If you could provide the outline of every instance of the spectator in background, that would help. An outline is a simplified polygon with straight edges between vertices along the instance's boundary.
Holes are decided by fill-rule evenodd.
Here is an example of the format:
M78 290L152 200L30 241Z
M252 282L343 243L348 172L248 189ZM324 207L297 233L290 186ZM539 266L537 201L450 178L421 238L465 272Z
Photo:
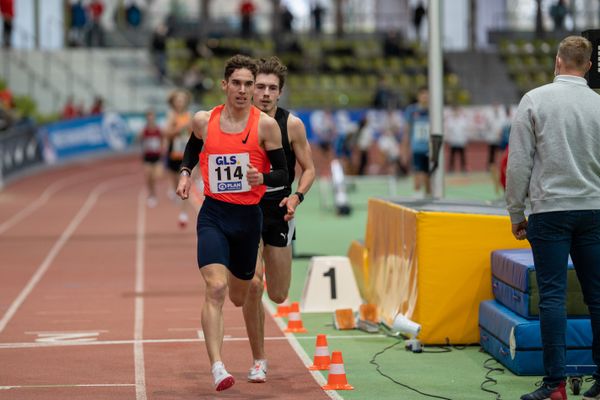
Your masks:
M504 123L501 129L501 133L500 137L499 148L503 152L508 146L511 127L512 123L512 119L511 115L512 113L511 108L508 104L505 108L505 115L506 115Z
M407 174L407 169L402 161L400 147L402 140L402 132L404 123L402 119L395 109L390 107L382 115L381 134L377 143L380 150L384 157L382 168L384 173L397 176L403 176Z
M498 173L499 172L496 160L496 156L500 149L500 144L502 132L506 122L506 116L504 108L499 104L495 103L492 107L487 116L487 126L485 139L488 143L488 167L495 190L496 194L501 194L501 188Z
M369 161L369 151L373 142L374 138L374 133L372 128L369 123L369 118L367 113L360 121L358 125L357 132L357 137L356 146L358 150L359 156L359 163L357 171L357 175L365 175L367 172L367 168Z
M421 26L423 19L426 15L427 12L421 0L419 2L413 11L413 24L415 31L415 37L417 41L421 41Z
M417 92L417 103L411 105L406 108L405 113L406 128L403 137L403 148L404 160L406 161L412 158L414 177L414 189L418 195L422 188L424 188L426 198L431 196L431 186L429 172L429 145L430 129L429 106L429 92L427 87L420 87Z
M399 105L398 97L395 92L394 92L387 76L381 75L379 78L375 91L372 106L377 109L393 109L398 107Z
M98 115L103 113L103 108L104 104L103 99L101 96L96 96L90 110L90 115Z
M253 35L253 17L256 10L254 3L250 0L243 0L240 5L239 11L241 20L241 36L246 37Z
M415 51L404 45L404 41L402 37L398 32L394 30L390 30L385 34L383 44L384 57L400 57L413 56Z
M311 9L312 22L313 32L318 35L322 33L322 22L325 12L326 14L326 9L322 6L319 0L316 0Z
M151 46L151 50L157 72L159 82L162 83L166 77L167 73L166 68L167 63L166 48L166 44L169 34L169 30L168 26L164 23L159 23L152 34Z
M4 130L8 128L14 124L17 120L17 116L14 111L14 100L13 95L10 89L4 85L4 83L0 82L0 130Z
M85 28L87 24L87 17L85 8L81 0L76 0L71 4L70 11L70 28L68 34L68 46L75 47L83 45L84 39Z
M14 14L14 0L0 0L0 13L2 14L3 24L3 47L7 49L11 47L12 34Z
M192 95L193 101L197 103L202 103L202 99L206 89L204 85L205 79L206 79L198 63L194 62L186 71L183 76L183 80L182 82L185 89L189 91Z
M141 8L140 8L135 0L132 0L125 8L125 18L128 25L133 28L136 28L140 26L142 22L142 17L143 17Z
M66 101L62 111L61 114L61 119L66 120L75 118L78 116L79 112L77 107L72 96L69 96Z
M332 150L332 145L335 139L337 133L337 129L335 119L331 109L328 108L324 110L316 110L310 114L310 126L316 138L320 153L324 161L320 163L314 163L317 165L325 165L328 169L333 157Z
M566 7L564 0L559 0L550 7L549 13L553 21L554 25L554 30L561 31L565 29L564 25L566 17L568 13L567 5Z
M282 29L284 34L292 33L293 29L293 24L294 16L287 6L283 4L282 3L280 13L281 23Z
M461 108L455 105L446 117L445 124L446 140L450 148L450 153L448 170L453 173L455 166L455 159L457 155L459 158L461 170L463 173L467 172L465 149L468 139L466 121L461 109Z
M6 109L14 108L13 107L14 101L12 91L3 83L5 82L0 82L0 105Z
M90 23L89 22L88 38L87 42L88 46L93 47L103 47L105 44L104 35L104 31L102 25L101 19L104 11L104 4L102 0L91 0L88 6L88 11Z
M512 122L511 114L512 112L510 106L506 106L506 121L502 129L502 133L499 147L503 152L499 167L499 181L504 191L506 188L506 172L508 160L509 152L509 147L508 147Z

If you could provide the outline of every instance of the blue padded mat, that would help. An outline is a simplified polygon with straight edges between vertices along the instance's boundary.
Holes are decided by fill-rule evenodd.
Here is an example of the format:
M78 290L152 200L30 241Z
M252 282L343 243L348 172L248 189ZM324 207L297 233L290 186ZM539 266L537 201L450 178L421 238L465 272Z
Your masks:
M495 250L491 257L492 279L492 290L495 298L505 306L522 316L528 318L539 318L539 296L532 253L530 249ZM569 258L567 269L567 314L571 317L584 317L590 315L583 301L583 297L573 264Z
M525 319L496 301L492 300L480 303L479 312L480 343L484 350L490 354L516 375L544 375L539 321ZM567 323L566 341L567 347L567 375L585 375L593 373L595 369L591 352L592 336L590 319L569 319Z

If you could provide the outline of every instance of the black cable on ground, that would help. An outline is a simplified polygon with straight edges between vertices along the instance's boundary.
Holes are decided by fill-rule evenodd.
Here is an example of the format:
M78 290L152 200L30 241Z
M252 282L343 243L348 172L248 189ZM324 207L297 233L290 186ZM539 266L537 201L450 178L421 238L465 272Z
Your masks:
M410 386L396 380L392 377L388 375L381 371L381 366L376 362L376 358L384 353L388 350L404 342L399 340L399 341L393 344L386 347L382 350L374 354L371 360L370 359L370 363L376 367L376 371L381 375L396 384L427 397L445 400L452 400L452 399L445 397L429 394L420 391Z
M500 393L493 390L486 388L489 386L493 386L497 384L497 380L491 377L491 374L495 372L502 374L504 373L504 368L491 366L491 362L498 364L497 360L491 357L483 362L483 367L488 370L485 375L485 379L480 386L481 390L494 395L496 400L501 400L502 398Z

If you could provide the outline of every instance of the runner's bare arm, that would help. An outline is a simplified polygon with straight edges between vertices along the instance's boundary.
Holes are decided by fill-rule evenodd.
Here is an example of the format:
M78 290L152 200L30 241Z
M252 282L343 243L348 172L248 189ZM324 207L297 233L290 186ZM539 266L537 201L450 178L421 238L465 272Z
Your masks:
M288 131L288 135L292 149L301 168L301 171L296 192L304 195L308 192L314 181L316 173L314 163L312 157L312 152L309 144L307 138L305 127L301 120L297 116L290 115L287 122ZM295 193L290 196L285 198L281 201L280 206L287 206L287 213L284 218L287 222L294 217L295 210L302 200Z

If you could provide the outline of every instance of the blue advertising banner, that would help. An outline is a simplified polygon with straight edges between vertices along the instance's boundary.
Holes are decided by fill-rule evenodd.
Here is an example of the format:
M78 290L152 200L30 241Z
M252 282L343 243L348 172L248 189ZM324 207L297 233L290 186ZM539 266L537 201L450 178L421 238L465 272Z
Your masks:
M129 126L127 119L116 113L106 113L102 115L81 118L53 123L42 127L38 131L38 137L42 145L44 160L50 164L78 156L104 151L117 152L125 151L132 143L137 132Z

